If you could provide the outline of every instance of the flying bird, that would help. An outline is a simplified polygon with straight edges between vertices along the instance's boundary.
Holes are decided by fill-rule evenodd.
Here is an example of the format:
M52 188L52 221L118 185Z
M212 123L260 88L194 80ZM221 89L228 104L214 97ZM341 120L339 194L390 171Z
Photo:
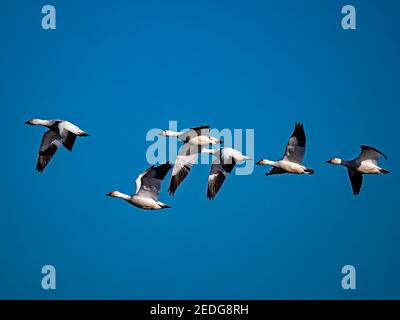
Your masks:
M208 178L207 198L212 201L216 196L223 184L227 175L231 173L237 162L248 160L252 160L253 159L244 155L240 152L232 148L223 147L218 149L207 149L205 148L200 152L212 154L217 157L213 162Z
M159 133L160 136L171 137L175 137L182 141L182 142L197 146L199 145L203 146L213 144L219 144L224 142L219 139L209 136L210 132L210 125L205 125L207 126L202 126L191 128L185 131L179 132L168 130L164 130Z
M287 173L298 174L313 174L314 170L306 167L302 164L304 159L305 152L306 146L306 136L304 131L303 124L299 123L295 123L295 128L287 144L286 149L284 155L282 159L278 161L272 161L264 159L257 162L256 164L261 165L269 165L273 167L270 172L266 173L267 176L271 175Z
M348 173L352 187L353 193L354 195L358 195L360 192L363 180L363 174L388 174L389 171L379 167L378 162L381 155L386 159L388 159L385 154L378 150L372 147L368 146L362 145L360 155L356 158L350 161L343 160L339 158L333 158L327 161L327 163L344 166L348 168Z
M170 206L159 201L158 200L159 193L161 188L162 181L172 166L169 162L168 162L157 167L152 166L143 172L137 177L136 182L136 193L132 195L127 195L118 191L113 191L106 194L106 196L120 198L135 206L136 207L147 210L156 210L168 208L172 208Z
M75 141L77 136L85 137L90 135L78 127L70 122L62 120L52 120L32 119L25 122L26 124L33 125L40 125L48 128L49 130L44 133L40 146L38 154L38 158L36 168L37 172L42 172L46 167L60 146L63 145L68 151L72 151Z
M202 147L206 145L214 145L222 143L224 142L222 140L209 136L210 132L210 126L201 126L192 128L183 132L176 132L168 130L162 131L160 134L161 136L176 137L181 140L183 144L177 156L171 177L170 185L168 191L170 195L174 195L178 187L188 175L193 165L196 161L198 155L201 151Z

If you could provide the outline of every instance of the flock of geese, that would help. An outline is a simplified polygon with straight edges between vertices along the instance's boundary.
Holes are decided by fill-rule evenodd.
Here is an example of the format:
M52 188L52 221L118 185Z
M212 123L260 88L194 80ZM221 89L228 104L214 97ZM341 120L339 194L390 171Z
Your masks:
M139 175L136 180L136 194L128 195L117 191L113 191L106 194L107 196L120 198L139 208L150 210L170 208L170 206L158 200L162 182L169 171L173 167L168 191L170 195L174 195L178 187L186 178L200 153L212 154L215 158L212 164L208 178L207 198L211 200L215 198L226 178L232 171L238 162L253 160L233 148L223 147L216 149L209 149L205 146L223 144L222 140L210 136L210 126L200 126L181 132L166 130L160 132L160 136L178 138L183 144L178 154L174 166L169 162L157 166L153 165ZM72 151L76 138L89 136L89 134L70 122L62 120L52 120L30 119L25 124L43 126L49 129L43 135L39 149L36 170L42 173L60 146L64 146L68 151ZM303 165L306 145L306 137L303 124L296 122L294 130L288 142L282 159L275 161L264 159L257 162L258 165L268 165L273 168L266 175L272 175L288 173L295 174L313 174L314 170ZM388 171L378 166L378 160L380 156L387 158L381 151L369 146L361 146L361 153L355 159L348 161L337 158L330 159L326 163L345 166L348 172L354 195L358 195L360 192L364 174L388 174Z

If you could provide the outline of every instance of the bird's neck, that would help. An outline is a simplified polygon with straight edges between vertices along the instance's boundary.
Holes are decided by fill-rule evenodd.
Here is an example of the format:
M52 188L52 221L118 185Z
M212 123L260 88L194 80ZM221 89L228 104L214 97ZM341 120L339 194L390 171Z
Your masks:
M54 121L50 120L35 119L33 123L31 124L35 125L39 125L49 127L52 125L53 125Z
M262 160L262 164L266 165L275 166L276 166L277 162L276 164L276 161L272 161L267 159L263 159L265 160Z
M131 196L128 195L120 192L119 191L115 191L117 192L114 192L113 197L124 199L124 200L129 201L131 200Z
M345 160L340 159L341 161L340 165L347 167L350 167L350 162Z

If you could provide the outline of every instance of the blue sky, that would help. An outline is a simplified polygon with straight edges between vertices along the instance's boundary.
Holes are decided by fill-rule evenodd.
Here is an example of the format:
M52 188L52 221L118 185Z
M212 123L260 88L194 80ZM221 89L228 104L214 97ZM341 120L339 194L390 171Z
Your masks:
M0 213L0 298L45 299L311 299L400 298L398 210L397 205L399 173L396 166L400 157L397 136L400 97L398 88L400 71L398 34L400 6L397 1L351 1L357 9L357 31L343 31L340 24L342 1L28 1L5 1L0 2L0 108L3 155L0 159L1 194ZM263 176L267 168L257 167L251 176L230 176L214 202L206 201L206 183L209 166L196 166L173 198L166 194L167 180L159 200L172 205L172 209L156 212L141 211L121 201L105 197L106 192L116 189L133 194L135 177L147 167L145 152L150 144L145 138L148 129L168 127L168 120L177 120L181 129L206 123L218 128L255 129L255 158L279 158L297 120L304 123L308 141L305 163L317 172L312 176ZM33 117L68 119L90 133L91 137L78 140L72 153L60 150L42 175L35 172L36 154L44 128L25 126L24 121ZM382 161L382 166L392 172L388 176L366 176L360 197L353 197L345 168L326 165L325 161L335 155L349 160L358 155L360 144L373 145L388 155L389 161ZM45 292L41 287L41 267L46 264L55 265L57 272L57 290ZM357 291L344 291L341 287L341 267L347 264L355 265L357 272ZM47 32L41 28L41 6L54 4L57 11L57 30Z

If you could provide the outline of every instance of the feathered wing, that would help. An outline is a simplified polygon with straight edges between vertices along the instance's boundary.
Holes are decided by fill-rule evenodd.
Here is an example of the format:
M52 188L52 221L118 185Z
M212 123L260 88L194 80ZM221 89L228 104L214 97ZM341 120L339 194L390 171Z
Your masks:
M79 130L79 128L72 124L66 121L60 121L58 124L59 133L61 138L62 138L62 143L64 146L68 151L72 151L72 149L76 140L77 135L76 134L77 130Z
M143 197L150 198L156 201L158 200L158 196L161 188L162 181L173 166L168 162L156 167L152 166L139 175L136 180L136 194Z
M222 148L220 152L220 156L215 160L213 162L209 175L208 179L207 198L211 200L214 199L222 186L228 174L231 173L236 163L236 162L232 155L235 155L230 149L226 148Z
M44 133L42 139L39 150L37 163L36 168L37 172L42 172L46 167L62 143L62 139L59 134L51 130Z
M197 161L198 154L201 150L201 146L192 146L188 144L184 144L180 150L175 162L172 173L171 178L170 185L168 191L170 195L174 195L178 187L188 175L193 165Z
M70 151L72 151L75 141L77 136L89 136L89 134L85 132L75 125L67 121L61 121L58 123L58 127L60 135L63 139L63 144L66 149Z
M209 174L208 179L207 197L209 200L213 200L224 182L227 175L228 174L226 170L224 170L218 159L216 160L214 160L214 161Z
M360 192L362 184L363 179L363 175L360 173L349 168L348 169L348 173L352 187L354 196L355 195L358 195Z
M380 156L383 156L386 160L387 158L387 156L380 151L372 147L363 145L362 147L361 145L361 152L359 156L358 155L358 159L360 162L363 161L368 160L372 162L377 165L378 161Z
M305 152L306 142L306 138L303 126L304 125L300 123L296 123L295 128L288 142L283 159L288 161L297 163L302 164L304 158Z
M63 144L65 148L69 151L72 151L72 149L76 140L76 138L77 136L73 133L69 131L66 131L66 134L64 138L63 139Z

